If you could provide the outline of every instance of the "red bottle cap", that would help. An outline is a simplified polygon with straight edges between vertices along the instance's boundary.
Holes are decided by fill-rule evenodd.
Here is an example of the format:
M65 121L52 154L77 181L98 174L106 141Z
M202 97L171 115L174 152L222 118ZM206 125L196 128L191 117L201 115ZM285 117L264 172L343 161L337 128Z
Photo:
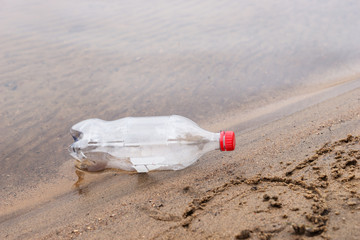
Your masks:
M233 151L235 148L236 142L235 133L232 131L221 131L220 134L220 138L219 143L220 141L220 147L221 151Z

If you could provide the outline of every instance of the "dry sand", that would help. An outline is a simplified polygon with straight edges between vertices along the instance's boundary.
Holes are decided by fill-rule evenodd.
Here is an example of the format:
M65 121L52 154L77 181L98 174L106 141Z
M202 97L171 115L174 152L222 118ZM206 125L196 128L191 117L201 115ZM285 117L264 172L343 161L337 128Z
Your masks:
M26 193L29 198L33 196L34 200L13 201L6 214L0 215L0 239L203 239L359 239L360 232L360 88L353 90L261 126L243 131L237 130L237 150L231 153L212 152L201 158L198 163L182 171L171 172L157 172L146 174L129 174L118 172L107 172L100 174L79 174L81 181L76 182L72 161L67 162L60 171L61 178L54 182L46 184ZM72 188L54 193L54 187L54 186L74 184ZM240 124L233 127L234 130L243 128ZM52 194L46 195L47 188ZM42 190L43 198L38 196Z

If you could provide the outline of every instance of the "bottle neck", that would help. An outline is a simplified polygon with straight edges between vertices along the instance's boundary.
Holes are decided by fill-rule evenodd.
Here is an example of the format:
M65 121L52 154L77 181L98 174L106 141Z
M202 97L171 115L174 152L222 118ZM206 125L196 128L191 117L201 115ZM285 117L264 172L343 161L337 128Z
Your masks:
M217 142L217 148L216 146L215 150L221 150L220 144L220 140L221 134L220 132L218 133L214 133L214 137L216 144Z
M221 150L220 147L220 133L212 133L211 140L209 143L211 150Z

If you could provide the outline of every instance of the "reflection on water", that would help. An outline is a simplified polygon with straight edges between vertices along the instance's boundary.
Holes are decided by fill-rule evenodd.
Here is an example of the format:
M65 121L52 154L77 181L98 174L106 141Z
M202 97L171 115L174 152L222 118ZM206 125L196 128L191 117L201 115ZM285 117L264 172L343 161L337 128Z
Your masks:
M80 187L83 182L84 182L84 178L85 174L83 171L80 171L76 169L75 171L75 175L76 174L78 178L76 182L75 182L73 186L75 189L79 189L79 194L80 192Z
M280 1L199 1L190 3L181 1L84 1L4 0L0 9L0 162L0 194L2 199L24 187L52 179L57 173L59 166L69 159L66 148L72 141L68 131L73 124L81 120L94 117L110 120L131 116L180 114L199 122L204 122L234 109L245 108L249 102L265 102L285 91L299 86L331 81L356 73L360 56L360 16L358 12L360 3L356 1Z

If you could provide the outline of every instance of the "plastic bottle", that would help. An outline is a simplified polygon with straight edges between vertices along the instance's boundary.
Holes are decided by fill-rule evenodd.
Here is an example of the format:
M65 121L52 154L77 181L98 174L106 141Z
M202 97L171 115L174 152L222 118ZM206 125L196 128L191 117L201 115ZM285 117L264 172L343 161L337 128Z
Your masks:
M108 168L114 168L129 171L146 172L156 170L179 170L185 168L194 163L204 154L212 150L230 151L234 150L236 142L234 132L228 131L227 132L213 133L202 129L194 122L184 117L174 115L172 116L146 117L129 117L113 121L106 121L98 119L91 119L85 120L76 124L71 128L70 132L75 141L69 148L70 154L77 159L77 167L83 170L92 171L99 171Z

